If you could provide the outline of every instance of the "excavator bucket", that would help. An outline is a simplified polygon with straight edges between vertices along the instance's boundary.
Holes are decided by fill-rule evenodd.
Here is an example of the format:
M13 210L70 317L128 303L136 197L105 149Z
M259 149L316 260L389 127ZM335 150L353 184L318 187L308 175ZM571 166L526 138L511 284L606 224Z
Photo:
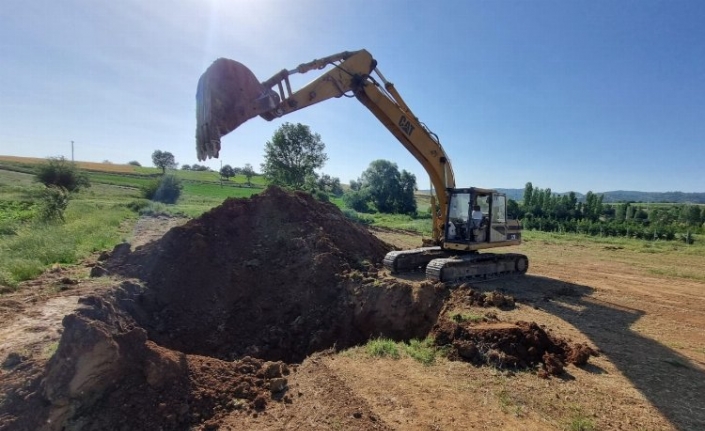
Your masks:
M197 93L197 119L196 140L197 154L199 161L213 157L217 158L221 147L220 142L221 137L236 129L239 125L256 116L275 109L279 103L279 96L274 92L260 83L250 69L238 62L224 58L220 58L213 63L199 79Z

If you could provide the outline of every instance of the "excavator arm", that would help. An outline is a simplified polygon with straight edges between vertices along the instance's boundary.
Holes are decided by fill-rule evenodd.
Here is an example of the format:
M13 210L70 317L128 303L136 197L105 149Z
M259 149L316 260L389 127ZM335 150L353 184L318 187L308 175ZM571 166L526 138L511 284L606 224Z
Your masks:
M449 159L438 139L411 111L393 85L384 78L377 68L377 63L365 49L351 52L347 51L303 64L291 70L282 70L261 84L247 67L233 60L223 59L216 60L200 78L197 93L197 120L196 141L199 160L218 156L220 148L220 138L250 119L258 115L269 121L326 100L343 96L355 97L374 114L377 118L421 164L429 175L433 187L431 204L433 209L437 198L440 211L433 220L433 242L440 243L448 205L447 188L455 188L455 178ZM331 68L300 89L292 91L289 75L327 68Z

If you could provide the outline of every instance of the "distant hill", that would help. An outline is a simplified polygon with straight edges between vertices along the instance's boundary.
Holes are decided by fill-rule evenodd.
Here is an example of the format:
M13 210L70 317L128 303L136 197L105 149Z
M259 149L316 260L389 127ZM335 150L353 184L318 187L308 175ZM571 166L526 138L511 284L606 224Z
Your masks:
M594 192L605 196L603 202L607 203L622 202L664 203L690 203L705 204L705 193L664 192L651 192L625 191ZM518 201L523 200L523 189L505 189L499 188L498 191L506 194L508 198ZM576 196L580 200L584 199L584 194L576 192ZM420 190L421 193L428 193L428 190ZM556 193L562 195L567 193Z
M705 193L664 192L648 192L626 191L611 191L604 193L604 202L622 202L626 201L639 202L647 202L686 203L694 203L705 204Z

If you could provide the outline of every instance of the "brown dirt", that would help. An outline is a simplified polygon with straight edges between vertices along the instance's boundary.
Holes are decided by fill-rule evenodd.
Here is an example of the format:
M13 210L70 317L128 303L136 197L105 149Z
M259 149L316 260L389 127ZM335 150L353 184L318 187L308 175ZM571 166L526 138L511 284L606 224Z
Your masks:
M135 230L134 247L120 246L97 261L70 268L57 268L13 294L0 296L0 430L182 429L323 430L334 429L575 429L577 420L599 429L701 429L705 415L701 400L704 351L702 333L691 329L704 327L697 283L671 283L671 294L659 294L663 284L633 273L608 256L602 261L575 248L545 257L551 246L523 247L533 262L528 276L470 285L433 285L418 277L394 278L376 264L389 247L361 227L349 223L334 206L318 202L306 195L271 189L249 200L230 200L202 217L170 230L161 240L144 242L181 221L153 219ZM440 358L434 366L424 366L406 357L397 361L369 358L355 349L335 353L379 335L405 341L435 333L437 343L450 346L451 361ZM675 353L654 340L664 337L691 347L693 353ZM108 275L89 279L87 273L99 265ZM393 231L375 232L389 242L395 238ZM411 235L402 232L398 241L406 247ZM679 305L692 311L681 316ZM632 326L648 336L630 331Z
M188 223L171 229L163 238L132 250L127 244L118 245L100 265L108 273L133 278L104 293L80 298L81 307L63 319L63 332L55 354L48 363L41 379L34 378L31 390L8 396L7 403L12 413L4 422L20 429L60 429L105 429L110 423L122 423L130 429L183 429L189 426L213 427L220 416L242 408L255 415L273 401L289 403L286 363L298 363L311 354L331 347L342 348L360 343L376 335L405 339L426 335L438 316L444 295L428 282L416 286L379 278L379 269L370 262L379 262L390 248L363 228L348 221L334 205L317 202L308 194L291 194L272 188L250 199L225 201L221 206ZM274 368L263 361L271 361L286 372L270 372ZM22 358L12 358L9 369L22 362ZM38 413L23 416L30 407Z

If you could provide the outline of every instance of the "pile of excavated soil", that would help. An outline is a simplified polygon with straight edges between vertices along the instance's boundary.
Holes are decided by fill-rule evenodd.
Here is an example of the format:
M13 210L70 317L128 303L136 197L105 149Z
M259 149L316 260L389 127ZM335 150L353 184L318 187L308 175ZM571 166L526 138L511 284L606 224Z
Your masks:
M489 365L502 369L537 369L540 377L563 374L565 364L581 366L586 364L591 356L597 356L598 352L586 345L573 343L549 333L543 327L533 322L502 322L493 311L483 312L488 306L507 310L515 307L514 297L495 291L481 291L473 288L468 284L461 284L449 295L437 322L432 329L431 334L435 340L436 345L449 348L449 359L469 362L478 365ZM482 316L475 315L474 311L481 311ZM483 311L476 309L481 306Z
M271 186L263 193L248 199L230 199L204 215L170 231L160 240L138 249L117 265L126 273L145 281L150 291L132 311L139 324L148 331L150 339L161 345L180 351L231 360L247 355L265 359L298 362L311 353L335 345L350 345L366 339L367 335L356 330L351 321L355 305L346 286L344 274L354 270L362 272L376 271L375 264L379 264L390 247L376 238L363 227L350 221L333 204L320 202L305 193L289 193Z

